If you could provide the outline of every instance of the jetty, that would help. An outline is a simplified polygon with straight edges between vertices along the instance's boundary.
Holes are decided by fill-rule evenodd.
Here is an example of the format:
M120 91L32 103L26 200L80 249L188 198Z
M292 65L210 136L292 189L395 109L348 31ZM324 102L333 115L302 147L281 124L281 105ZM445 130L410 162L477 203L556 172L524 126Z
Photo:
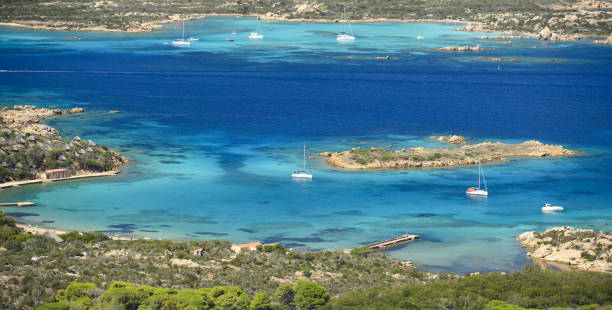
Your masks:
M381 250L397 246L404 243L411 242L415 241L419 239L419 235L412 235L408 233L405 234L399 237L384 240L372 243L367 245L368 248L374 250Z
M4 189L14 187L33 184L49 183L58 181L73 180L79 179L101 177L112 176L116 176L119 172L119 170L110 170L112 171L97 172L68 176L64 177L60 177L49 179L40 179L40 178L32 180L12 181L10 182L0 183L0 189Z
M4 203L0 203L0 207L16 206L19 207L35 206L36 204L32 202L8 202Z

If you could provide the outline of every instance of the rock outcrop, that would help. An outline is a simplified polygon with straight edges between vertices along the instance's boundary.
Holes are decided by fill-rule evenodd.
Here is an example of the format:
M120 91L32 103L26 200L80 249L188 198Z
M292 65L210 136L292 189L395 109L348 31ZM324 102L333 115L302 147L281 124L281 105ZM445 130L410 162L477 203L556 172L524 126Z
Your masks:
M578 155L578 151L569 150L560 145L547 145L537 141L528 141L518 144L484 142L476 144L449 148L427 148L419 147L395 150L388 150L381 148L362 149L358 147L343 151L321 153L327 158L327 163L333 166L346 169L400 169L424 167L435 168L457 166L473 165L479 163L506 161L508 157L554 157ZM459 143L461 139L457 137L452 140ZM441 137L443 141L449 137Z
M494 50L490 48L482 48L479 46L469 46L465 45L467 46L448 46L437 49L440 51L463 52L474 52L483 51Z
M604 272L612 272L612 234L590 229L575 229L571 227L557 227L547 230L541 234L534 231L524 232L516 238L523 247L533 250L528 252L527 256L550 263L554 263L557 266L578 270Z
M449 135L447 136L430 136L429 139L438 141L439 142L445 142L450 143L456 145L461 145L466 144L465 138L462 136L453 135Z
M595 44L608 45L612 45L612 34L605 39L603 40L595 40L594 42Z

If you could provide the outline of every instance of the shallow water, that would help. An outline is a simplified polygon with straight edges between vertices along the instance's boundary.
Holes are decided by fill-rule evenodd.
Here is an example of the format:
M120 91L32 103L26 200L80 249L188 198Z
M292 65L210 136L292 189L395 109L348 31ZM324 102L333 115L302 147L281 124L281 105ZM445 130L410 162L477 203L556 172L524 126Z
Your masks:
M186 24L186 33L200 38L187 48L175 48L170 43L181 29L169 24L159 32L144 34L53 32L0 28L0 70L0 101L0 105L29 104L64 107L84 106L88 113L47 120L67 138L75 135L117 148L132 160L118 177L23 187L0 192L1 201L35 201L38 207L5 210L18 213L21 222L62 229L93 230L128 236L182 239L225 239L234 242L280 242L288 246L318 249L354 247L407 232L421 234L421 241L387 251L393 257L414 261L430 271L462 272L520 269L527 259L514 237L524 231L564 225L610 230L612 226L612 151L612 89L612 49L587 43L548 43L526 40L507 46L477 39L481 34L452 31L457 25L435 24L355 24L356 42L339 44L333 36L341 24L261 23L264 40L253 42L246 38L255 25L253 18L212 18ZM451 133L467 135L472 141L497 140L512 142L535 139L585 151L580 157L547 159L519 159L483 166L491 196L487 199L469 199L464 190L478 180L475 167L394 171L343 171L326 166L321 159L307 161L315 179L306 182L290 180L290 173L302 166L302 145L307 144L309 155L354 147L385 147L440 146L426 136ZM443 53L431 49L448 45L479 45L496 49L478 53ZM568 211L556 214L542 214L539 208L546 202L563 205ZM518 57L518 62L488 62L477 57ZM82 36L82 41L64 40L72 35ZM398 59L375 60L385 55Z

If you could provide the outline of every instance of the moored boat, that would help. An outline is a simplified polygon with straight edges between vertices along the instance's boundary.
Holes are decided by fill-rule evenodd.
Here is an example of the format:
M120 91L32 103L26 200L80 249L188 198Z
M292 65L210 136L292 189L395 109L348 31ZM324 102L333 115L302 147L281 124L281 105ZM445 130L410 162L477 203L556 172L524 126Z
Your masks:
M547 212L554 212L563 211L564 209L564 207L560 206L556 206L552 205L549 203L545 203L545 204L541 209L542 211Z
M488 196L488 191L483 171L479 159L478 164L478 187L469 187L466 192L467 195L474 196ZM484 189L481 189L481 177L484 184Z

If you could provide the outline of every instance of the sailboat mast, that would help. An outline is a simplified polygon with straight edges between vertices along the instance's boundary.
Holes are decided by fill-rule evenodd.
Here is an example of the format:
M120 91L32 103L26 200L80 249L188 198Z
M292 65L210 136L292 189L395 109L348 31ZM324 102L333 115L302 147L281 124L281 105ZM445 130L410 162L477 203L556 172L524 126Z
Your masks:
M303 160L303 170L306 171L305 166L305 145L304 143L304 147Z
M481 177L480 179L481 174L481 170L480 159L478 162L478 189L480 189L481 185L481 179L480 181Z

